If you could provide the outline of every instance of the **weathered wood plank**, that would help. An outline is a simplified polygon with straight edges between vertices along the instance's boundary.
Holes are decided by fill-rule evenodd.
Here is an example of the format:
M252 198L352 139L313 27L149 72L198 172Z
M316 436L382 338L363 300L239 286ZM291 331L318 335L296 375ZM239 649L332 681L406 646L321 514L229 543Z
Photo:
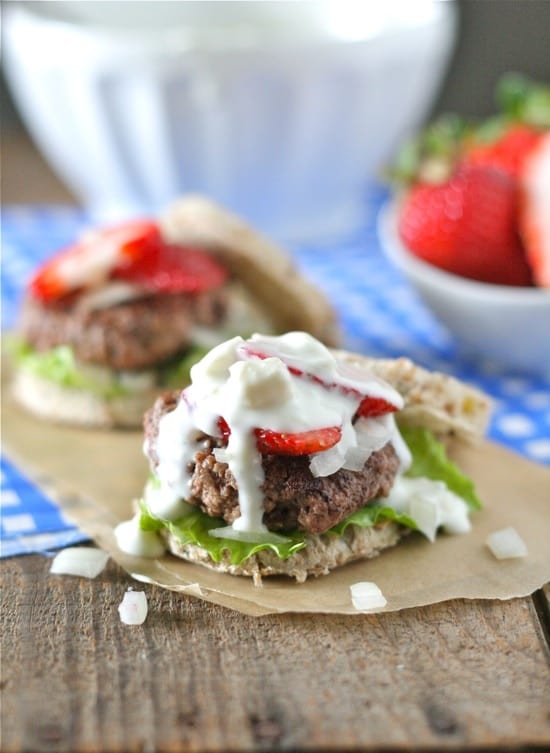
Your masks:
M48 559L35 556L3 560L2 753L25 751L138 751L377 750L384 746L401 749L500 748L550 744L548 649L534 603L529 599L506 602L453 602L401 613L348 617L286 615L253 618L156 588L134 584L114 563L95 581L48 575ZM129 585L147 591L151 611L144 627L122 626L116 608Z

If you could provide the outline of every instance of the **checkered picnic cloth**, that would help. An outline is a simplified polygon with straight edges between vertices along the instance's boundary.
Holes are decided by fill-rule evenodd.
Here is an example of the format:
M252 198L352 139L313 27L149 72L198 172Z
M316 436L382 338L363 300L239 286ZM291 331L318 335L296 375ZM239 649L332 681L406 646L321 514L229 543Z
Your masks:
M348 349L381 357L408 356L421 365L454 375L481 388L494 398L496 405L488 436L536 462L550 465L550 378L512 374L491 364L468 361L462 357L452 336L433 316L404 279L388 262L381 251L376 231L377 216L386 197L384 190L375 186L366 195L364 227L351 238L321 246L307 245L290 248L297 265L326 292L339 313ZM3 329L15 325L18 304L25 281L38 263L54 251L70 242L92 223L84 211L65 206L13 207L4 208L2 215L2 302ZM1 499L2 507L1 543L3 556L47 550L74 542L84 537L64 520L58 508L15 467L3 458Z

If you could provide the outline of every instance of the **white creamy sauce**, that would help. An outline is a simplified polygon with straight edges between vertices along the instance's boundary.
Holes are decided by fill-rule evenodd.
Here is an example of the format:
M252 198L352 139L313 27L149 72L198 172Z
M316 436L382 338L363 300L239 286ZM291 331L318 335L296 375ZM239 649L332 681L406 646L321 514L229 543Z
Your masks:
M144 500L149 511L154 517L166 520L175 520L196 509L184 501L179 494L170 487L149 481L146 485L144 492Z
M354 418L365 397L382 399L399 409L403 407L403 399L395 389L368 373L339 362L326 347L306 333L294 332L279 337L255 335L248 340L235 337L215 347L191 369L191 385L185 389L176 408L160 419L155 450L159 461L155 470L160 486L147 485L146 504L153 515L165 520L175 520L185 514L190 488L192 463L205 435L222 437L221 417L230 431L226 447L213 450L216 460L227 463L236 481L239 497L240 517L214 535L252 541L266 540L274 536L263 523L263 490L264 474L261 454L257 446L256 430L295 434L334 427L341 430L340 440L331 448L310 455L310 468L313 476L328 476L342 468L360 472L371 454L391 442L399 458L400 470L391 494L383 503L418 519L418 528L432 541L439 526L456 533L469 530L466 504L441 482L404 478L400 475L410 467L411 455L397 428L392 411L380 416ZM121 549L135 555L161 544L158 535L136 530L140 527L135 519L117 528L117 540Z
M124 552L133 556L140 556L153 558L161 556L165 550L164 544L156 532L141 530L139 522L140 516L138 512L132 519L123 522L115 527L115 538L120 549Z
M360 403L366 395L384 399L398 407L402 407L402 399L394 389L380 381L340 366L327 348L307 334L294 332L280 337L253 336L248 342L237 336L215 348L190 370L192 382L176 409L160 420L156 451L160 462L156 471L162 485L185 498L189 496L189 467L197 449L197 436L201 432L219 437L218 421L222 416L230 429L227 447L216 457L227 463L236 480L241 514L232 524L233 530L250 533L268 533L263 521L263 467L254 429L265 429L280 433L299 433L331 427L341 427L341 440L332 449L311 455L311 470L314 475L329 475L348 463L358 466L357 455L363 458L362 467L369 455L393 439L398 434L392 416L360 420L358 429L352 422ZM365 442L369 425L374 442ZM292 374L288 367L300 371ZM407 465L407 457L403 455L403 464Z

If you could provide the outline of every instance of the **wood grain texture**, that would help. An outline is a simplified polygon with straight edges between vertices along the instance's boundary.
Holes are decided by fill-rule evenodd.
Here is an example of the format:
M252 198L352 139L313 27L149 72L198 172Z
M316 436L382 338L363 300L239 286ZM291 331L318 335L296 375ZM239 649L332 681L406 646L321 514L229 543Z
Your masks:
M2 753L64 751L268 751L411 750L541 748L550 745L548 647L539 612L531 599L502 602L451 602L401 613L334 617L291 615L252 618L188 597L130 581L113 562L95 581L49 575L49 560L38 555L3 560ZM129 585L147 591L150 613L143 627L127 627L120 622L116 609Z

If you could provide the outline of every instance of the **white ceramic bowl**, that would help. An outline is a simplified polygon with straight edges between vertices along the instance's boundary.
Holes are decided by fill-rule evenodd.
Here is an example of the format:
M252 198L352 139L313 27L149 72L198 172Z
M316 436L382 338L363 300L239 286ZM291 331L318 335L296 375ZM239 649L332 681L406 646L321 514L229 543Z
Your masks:
M398 203L393 201L382 210L379 220L379 233L382 246L391 262L409 281L436 316L456 338L465 353L483 361L486 365L495 364L514 372L541 375L550 375L550 290L493 285L462 278L443 271L419 259L409 252L399 238L397 227Z
M456 24L454 4L427 0L386 0L382 3L347 0L300 2L112 2L8 4L4 14L4 56L6 75L23 119L51 165L99 220L130 214L159 211L176 196L188 192L203 192L277 237L310 239L350 231L363 220L365 187L406 136L414 132L425 117L444 74L453 45Z

